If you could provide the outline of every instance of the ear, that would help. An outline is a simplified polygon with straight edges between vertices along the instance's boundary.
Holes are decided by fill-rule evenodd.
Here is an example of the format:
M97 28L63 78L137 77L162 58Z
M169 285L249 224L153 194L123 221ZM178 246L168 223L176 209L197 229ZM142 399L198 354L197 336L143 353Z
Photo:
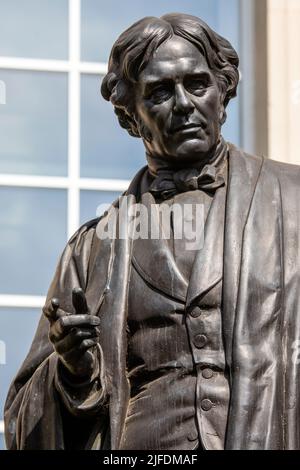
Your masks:
M149 143L153 142L152 141L152 135L150 131L147 127L143 122L141 118L136 113L132 115L134 116L133 117L136 127L141 138Z
M153 142L152 141L152 135L149 129L142 123L141 123L139 127L139 130L141 137L149 143Z
M221 127L225 122L227 117L227 116L225 108L224 99L225 101L225 94L223 93L221 93L220 98L219 116L219 122Z
M225 123L226 119L226 114L224 106L222 106L220 110L219 117L219 122L221 126Z

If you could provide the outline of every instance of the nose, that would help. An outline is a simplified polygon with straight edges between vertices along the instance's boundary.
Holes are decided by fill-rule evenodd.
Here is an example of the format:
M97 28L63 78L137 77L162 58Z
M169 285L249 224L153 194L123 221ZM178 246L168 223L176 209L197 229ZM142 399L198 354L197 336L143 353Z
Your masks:
M174 107L173 109L175 113L182 114L186 114L190 113L193 109L194 106L182 84L179 83L175 85L175 96Z

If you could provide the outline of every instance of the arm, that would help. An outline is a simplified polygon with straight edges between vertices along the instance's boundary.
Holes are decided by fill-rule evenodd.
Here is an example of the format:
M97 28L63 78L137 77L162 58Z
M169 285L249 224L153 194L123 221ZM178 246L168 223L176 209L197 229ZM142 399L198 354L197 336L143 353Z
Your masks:
M105 405L106 399L100 389L100 379L95 386L95 376L90 376L93 386L89 391L87 387L78 387L76 392L74 383L61 374L59 358L49 339L49 322L43 314L30 350L22 366L10 388L5 407L6 440L8 449L57 449L68 448L68 443L75 440L79 449L89 446L89 439L93 432L95 420L92 416L95 409L103 409L104 415L106 409ZM60 308L66 312L72 312L72 287L77 286L85 289L87 284L90 252L96 227L96 221L79 230L71 239L64 250L48 293L46 304L47 306L53 297L60 299ZM78 414L87 416L84 421L78 419ZM92 403L89 399L93 396L96 400ZM100 414L99 427L103 420ZM83 438L78 442L78 433ZM69 402L69 397L76 397ZM83 432L85 426L87 431Z
M57 368L55 376L55 385L65 405L72 414L85 417L89 415L97 414L103 403L103 390L101 384L101 373L103 369L102 352L99 343L99 328L100 321L97 316L89 313L84 292L79 287L72 290L72 300L75 313L68 313L59 308L59 303L58 299L53 298L48 306L44 308L44 312L50 323L49 337L58 358Z

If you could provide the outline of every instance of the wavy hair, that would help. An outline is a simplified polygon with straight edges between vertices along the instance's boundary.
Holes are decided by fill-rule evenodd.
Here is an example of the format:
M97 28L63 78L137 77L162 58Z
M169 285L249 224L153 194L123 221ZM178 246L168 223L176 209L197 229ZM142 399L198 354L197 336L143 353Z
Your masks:
M135 115L134 96L134 87L138 80L139 74L146 66L157 48L161 44L175 35L185 39L196 46L204 56L210 69L214 72L220 89L224 97L224 109L231 99L236 96L239 79L239 73L238 69L239 61L238 55L230 43L211 29L207 24L197 17L178 13L165 14L162 18L152 17L146 17L138 21L122 33L114 44L109 58L108 71L102 82L101 89L102 96L113 104L115 112L121 126L127 130L130 135L137 137L142 137L141 128ZM226 119L225 111L222 124Z

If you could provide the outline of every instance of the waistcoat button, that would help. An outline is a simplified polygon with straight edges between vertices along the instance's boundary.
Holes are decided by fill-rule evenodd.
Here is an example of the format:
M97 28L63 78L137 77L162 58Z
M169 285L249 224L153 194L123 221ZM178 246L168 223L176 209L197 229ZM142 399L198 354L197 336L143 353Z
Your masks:
M197 348L201 348L204 347L207 342L207 337L205 335L199 334L194 337L194 344Z
M191 317L196 318L200 316L202 312L199 306L195 306L190 312L190 316L193 316Z
M204 370L203 368L202 375L205 379L209 379L213 377L214 374L213 373L212 369L208 368L205 368Z
M209 399L203 399L201 403L201 407L204 411L208 411L212 408L213 404Z

